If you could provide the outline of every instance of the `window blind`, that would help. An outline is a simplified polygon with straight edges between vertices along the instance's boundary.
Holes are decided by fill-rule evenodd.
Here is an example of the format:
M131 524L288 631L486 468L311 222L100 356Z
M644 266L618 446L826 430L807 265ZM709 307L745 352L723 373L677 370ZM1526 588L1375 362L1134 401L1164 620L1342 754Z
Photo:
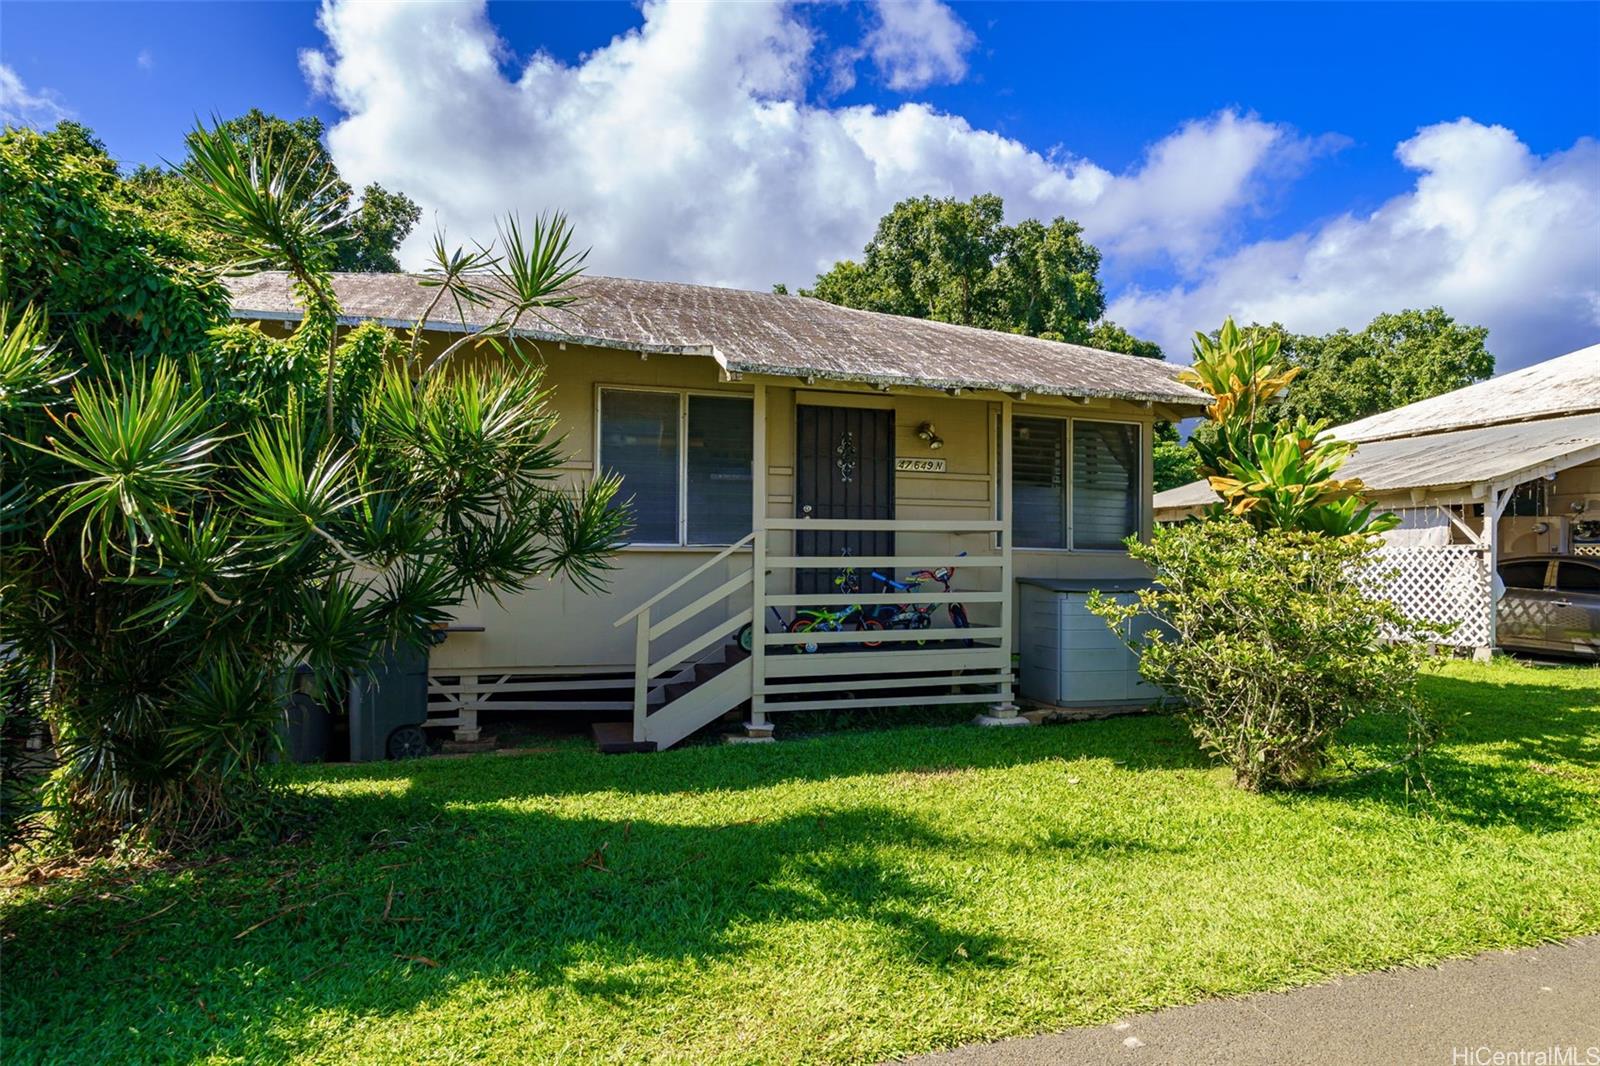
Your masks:
M1131 424L1073 420L1072 503L1072 546L1079 549L1120 549L1126 538L1138 531L1138 499L1139 427Z
M601 391L601 461L607 469L623 477L617 503L632 499L634 526L630 539L637 544L675 544L679 542L678 499L678 464L679 398L678 394L614 390Z

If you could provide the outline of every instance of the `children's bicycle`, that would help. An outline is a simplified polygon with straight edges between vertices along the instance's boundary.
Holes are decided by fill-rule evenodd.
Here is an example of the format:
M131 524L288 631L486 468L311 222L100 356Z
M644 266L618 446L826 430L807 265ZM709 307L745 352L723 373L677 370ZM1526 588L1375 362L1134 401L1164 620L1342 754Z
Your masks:
M908 603L899 605L884 605L875 609L871 618L883 627L910 630L932 629L933 615L939 605L935 603ZM875 571L870 575L888 589L901 592L914 593L927 581L938 581L946 594L951 592L950 581L955 571L954 566L942 566L937 568L914 571L907 582L899 582ZM963 630L971 626L964 606L956 601L945 604L953 627Z
M850 605L836 611L818 607L797 609L794 619L786 620L776 607L768 608L781 631L786 633L839 632L850 626L861 632L883 629L882 624L865 613L860 605ZM856 593L861 590L854 568L843 571L834 580L834 585L845 593ZM739 629L736 638L739 647L746 652L752 651L755 638L755 626L751 623L747 623ZM794 653L815 653L818 649L818 642L808 641L789 646ZM883 642L862 640L867 647L878 647Z
M885 626L874 617L869 617L857 603L834 611L826 608L798 608L794 618L784 626L784 631L793 634L832 632L842 632L849 626L860 632L881 631ZM843 571L834 580L834 584L842 593L860 593L860 587L856 572L852 567ZM819 650L819 642L808 641L791 645L792 652L811 655ZM878 647L882 641L864 639L861 643L868 647Z

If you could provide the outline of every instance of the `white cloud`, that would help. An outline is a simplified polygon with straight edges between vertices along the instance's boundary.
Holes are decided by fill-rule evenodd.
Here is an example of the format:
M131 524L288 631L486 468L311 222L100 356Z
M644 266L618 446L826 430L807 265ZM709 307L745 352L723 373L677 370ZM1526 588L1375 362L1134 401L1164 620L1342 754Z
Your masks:
M154 68L155 64L155 59L153 53L147 48L140 50L136 56L136 65L140 70L148 71Z
M1463 119L1426 127L1396 148L1400 162L1419 173L1412 188L1365 216L1346 214L1290 238L1248 244L1204 266L1196 278L1163 291L1130 291L1114 301L1109 314L1129 329L1159 339L1173 357L1187 352L1193 330L1214 328L1228 313L1240 320L1281 321L1294 331L1320 333L1343 326L1358 328L1379 312L1439 304L1463 321L1490 327L1489 343L1504 369L1592 344L1600 332L1600 144L1585 137L1566 150L1539 158L1508 129Z
M51 90L30 91L10 65L0 64L0 124L37 127L50 125L70 115L70 111L61 104Z
M971 31L941 0L879 0L874 4L880 23L866 35L863 45L890 89L898 91L914 91L936 83L959 82L967 74L966 54L977 41Z
M829 108L807 101L815 41L798 8L774 4L703 4L645 0L642 25L569 65L538 54L508 78L501 67L508 51L488 21L483 5L383 4L326 0L319 19L329 46L301 57L307 79L345 112L328 137L340 170L357 187L374 180L409 193L458 236L487 236L497 213L567 210L600 272L764 288L775 280L804 283L838 258L857 254L879 218L896 200L915 195L1001 193L1012 217L1069 215L1084 222L1091 240L1123 259L1172 255L1189 262L1216 243L1259 196L1262 179L1306 158L1315 147L1283 127L1229 111L1191 122L1160 143L1130 173L1117 175L1087 159L1047 155L914 101L887 111L865 106ZM963 26L941 6L926 0L919 44L889 47L882 33L903 23L912 8L886 9L883 25L860 44L881 47L886 78L955 78L964 67ZM408 263L418 263L429 234L417 233L401 254Z

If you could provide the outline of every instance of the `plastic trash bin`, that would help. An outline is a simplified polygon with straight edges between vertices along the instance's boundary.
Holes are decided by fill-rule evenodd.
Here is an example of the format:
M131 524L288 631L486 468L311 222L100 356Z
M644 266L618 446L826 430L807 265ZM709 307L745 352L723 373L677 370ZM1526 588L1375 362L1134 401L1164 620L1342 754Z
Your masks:
M285 755L291 761L297 763L321 762L327 758L331 731L331 714L306 691L295 691L288 698L286 708L286 728Z
M418 757L429 753L423 727L427 717L427 651L408 647L390 648L375 662L371 671L352 677L349 700L350 754L352 762Z

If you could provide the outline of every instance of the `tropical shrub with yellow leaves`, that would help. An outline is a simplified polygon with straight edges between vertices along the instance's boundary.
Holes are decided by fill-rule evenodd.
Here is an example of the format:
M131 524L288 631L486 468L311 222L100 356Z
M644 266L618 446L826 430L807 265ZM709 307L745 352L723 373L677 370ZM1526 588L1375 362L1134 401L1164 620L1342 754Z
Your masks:
M1382 532L1398 523L1392 514L1373 515L1373 507L1361 501L1365 487L1359 478L1337 478L1339 468L1356 447L1326 433L1327 422L1274 419L1274 408L1300 371L1282 356L1280 336L1260 329L1240 330L1229 317L1214 339L1198 333L1194 345L1194 363L1179 378L1213 395L1207 410L1214 432L1195 435L1199 471L1221 498L1212 513L1242 518L1258 529L1280 528L1324 533L1336 536Z

